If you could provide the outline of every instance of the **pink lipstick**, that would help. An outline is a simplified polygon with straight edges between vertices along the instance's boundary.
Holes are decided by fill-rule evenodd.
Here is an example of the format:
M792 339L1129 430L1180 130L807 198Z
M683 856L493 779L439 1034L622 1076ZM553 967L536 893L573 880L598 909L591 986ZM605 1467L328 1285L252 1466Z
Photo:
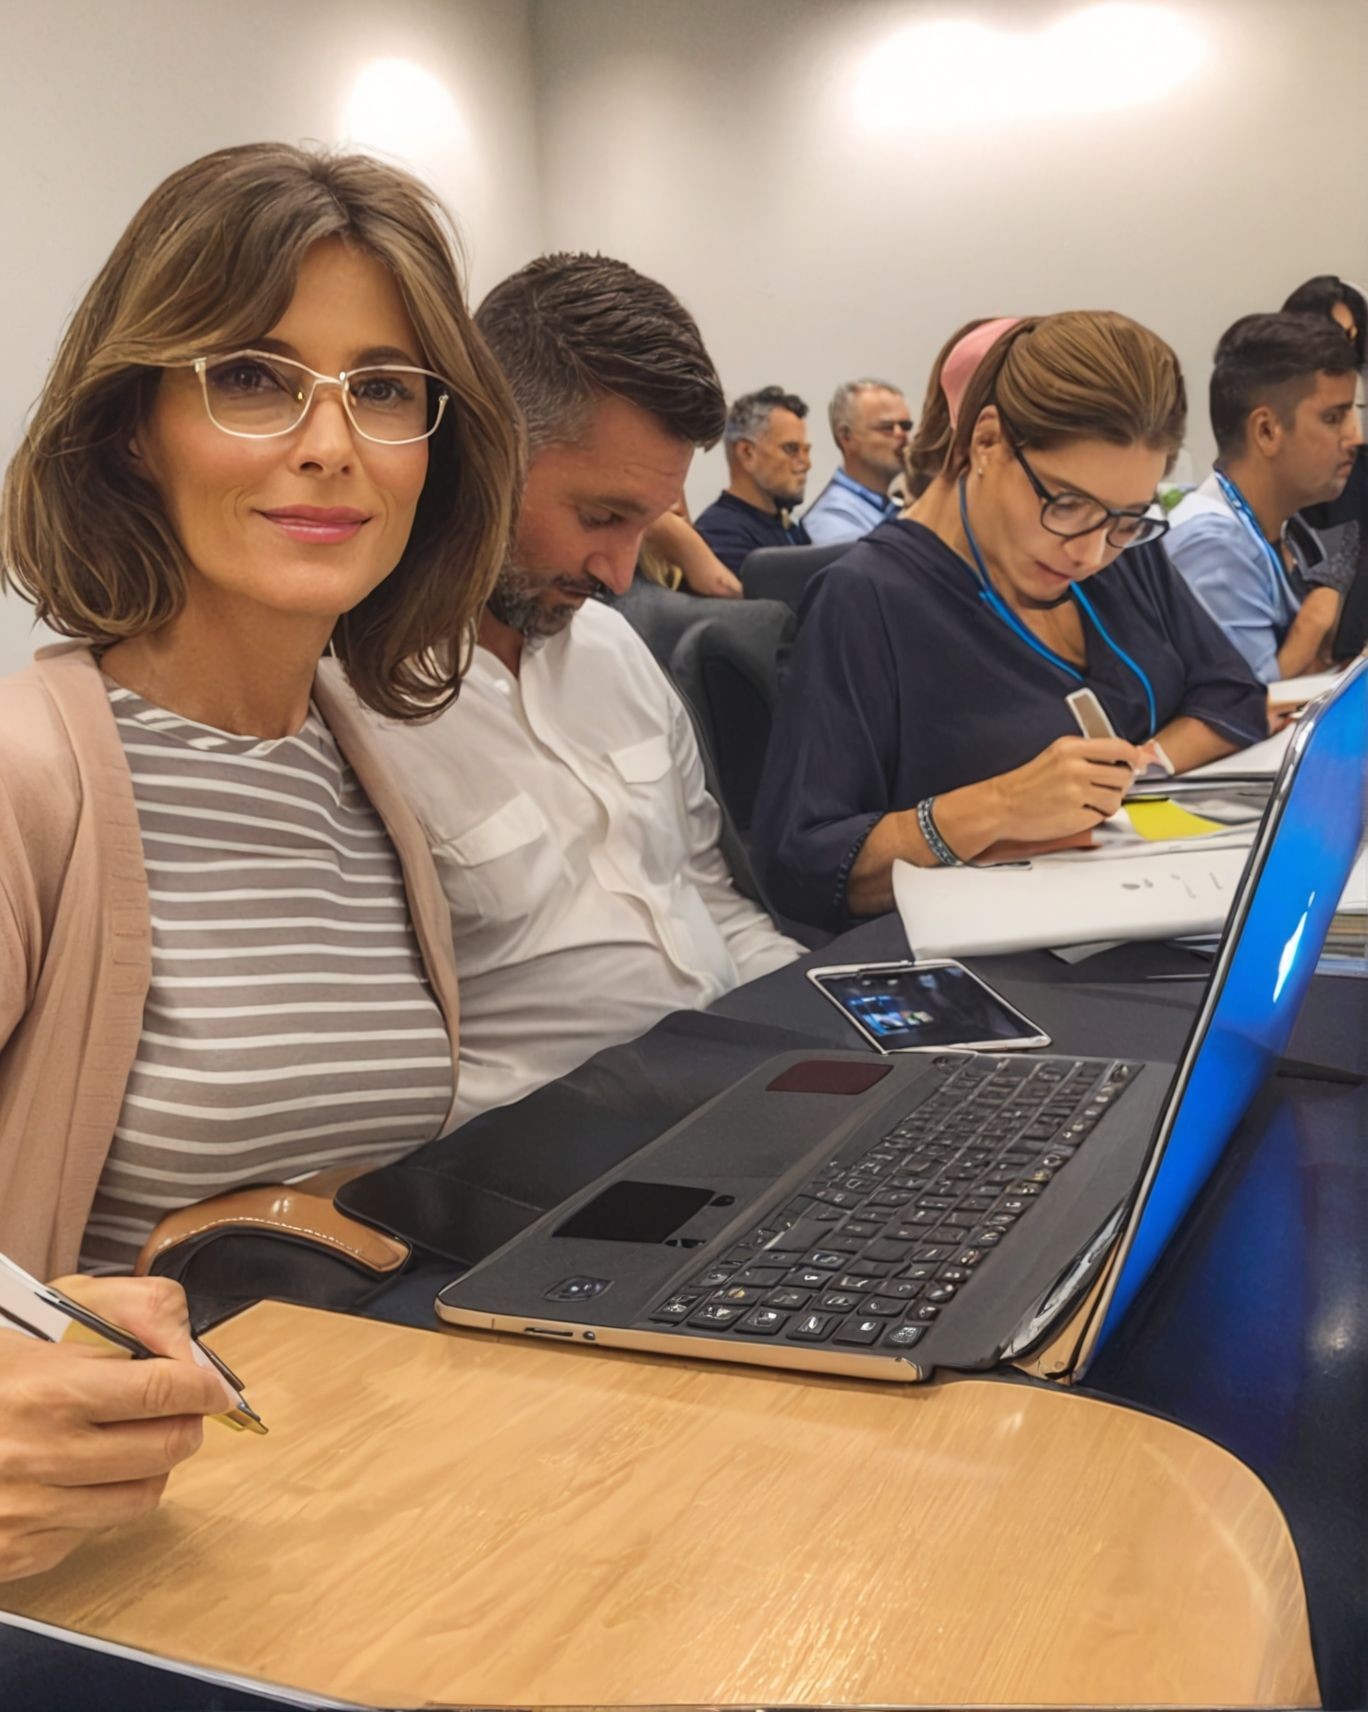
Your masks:
M338 544L353 538L369 520L369 514L350 508L324 508L304 506L292 506L258 513L293 540L315 544Z

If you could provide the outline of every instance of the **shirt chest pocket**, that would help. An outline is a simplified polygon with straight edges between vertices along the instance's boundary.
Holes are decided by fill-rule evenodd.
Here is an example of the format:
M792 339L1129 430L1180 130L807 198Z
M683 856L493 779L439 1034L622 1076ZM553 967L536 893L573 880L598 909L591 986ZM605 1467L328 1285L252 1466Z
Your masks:
M614 770L623 781L630 785L652 785L663 779L670 771L672 758L668 740L662 735L656 735L637 743L609 752L608 759Z
M433 853L457 927L476 927L482 922L526 917L551 895L564 878L564 865L540 806L526 793L518 793L485 818L460 833L434 839Z
M648 876L657 883L674 883L688 854L687 816L669 742L663 734L608 752L606 758L619 786L626 812L613 815L616 830L630 841Z

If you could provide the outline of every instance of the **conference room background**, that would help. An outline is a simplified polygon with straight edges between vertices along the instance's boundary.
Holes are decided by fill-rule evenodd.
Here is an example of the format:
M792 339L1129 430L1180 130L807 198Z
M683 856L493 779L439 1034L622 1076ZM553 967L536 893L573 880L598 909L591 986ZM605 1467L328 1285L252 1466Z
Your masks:
M1277 307L1291 287L1315 272L1368 277L1368 203L1360 182L1368 147L1368 3L1352 0L810 0L202 0L0 0L0 150L3 154L4 320L10 357L0 370L0 457L9 457L68 314L140 200L167 172L215 146L267 138L354 143L401 160L430 180L457 217L468 254L472 299L541 249L601 249L665 280L695 312L730 394L776 380L813 403L814 495L834 464L822 407L838 380L871 372L901 383L917 410L932 357L949 330L972 315L1107 306L1132 314L1170 339L1185 366L1194 406L1185 473L1200 477L1213 455L1204 395L1214 339L1241 312ZM39 641L26 605L0 597L0 674L19 668ZM697 458L687 492L697 510L726 479L718 451Z

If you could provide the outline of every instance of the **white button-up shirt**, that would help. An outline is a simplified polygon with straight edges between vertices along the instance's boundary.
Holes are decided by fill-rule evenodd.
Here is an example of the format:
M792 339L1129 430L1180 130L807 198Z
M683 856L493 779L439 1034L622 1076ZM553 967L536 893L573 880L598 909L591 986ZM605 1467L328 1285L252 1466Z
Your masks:
M770 972L803 952L734 888L719 847L720 814L708 792L690 717L646 646L619 614L590 601L560 634L523 653L516 677L489 651L478 647L456 704L429 724L376 723L376 739L426 831L452 912L460 986L459 1118L516 1100L610 1045L637 1037L671 1010L703 1007L748 979Z

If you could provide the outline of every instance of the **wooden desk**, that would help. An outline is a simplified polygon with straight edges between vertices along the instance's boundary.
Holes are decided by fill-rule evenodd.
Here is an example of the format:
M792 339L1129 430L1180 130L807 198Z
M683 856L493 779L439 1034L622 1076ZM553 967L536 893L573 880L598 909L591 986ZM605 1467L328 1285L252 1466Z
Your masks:
M174 1478L161 1512L46 1575L0 1588L0 1607L180 1661L364 1704L513 1706L1002 1703L1316 1705L1317 1696L1298 1561L1280 1514L1258 1480L1214 1444L1155 1418L1048 1388L977 1379L919 1388L818 1380L457 1333L433 1334L264 1303L214 1334L273 1431L261 1440L210 1428L204 1452Z

